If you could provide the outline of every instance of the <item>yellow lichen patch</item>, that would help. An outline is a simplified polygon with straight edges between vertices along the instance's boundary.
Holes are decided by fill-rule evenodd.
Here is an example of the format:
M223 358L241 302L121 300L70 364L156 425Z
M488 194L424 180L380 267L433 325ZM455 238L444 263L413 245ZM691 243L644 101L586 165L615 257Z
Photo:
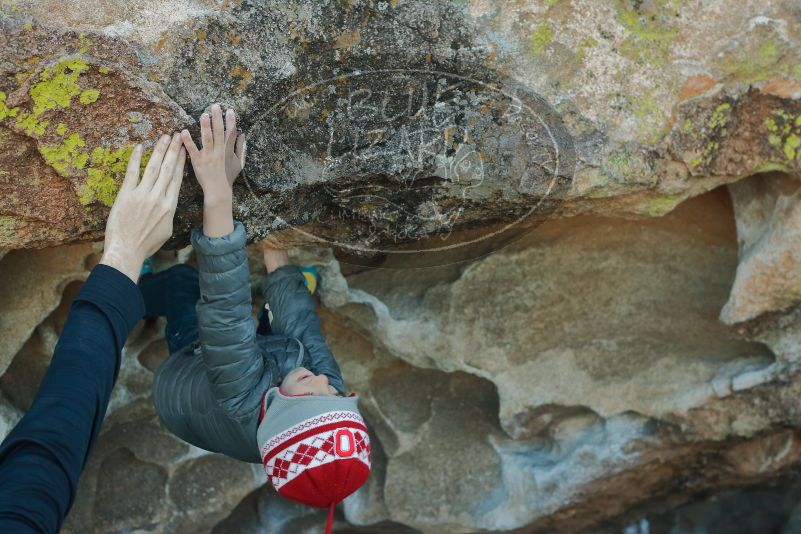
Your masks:
M109 207L113 205L119 186L125 174L130 156L134 147L130 145L113 150L103 147L97 147L92 150L90 167L87 171L87 179L82 188L79 197L80 202L84 205L99 202ZM142 156L140 163L140 176L146 166L150 156Z
M59 123L56 128L56 133L63 136L66 133L67 129L65 124L63 123Z
M657 197L651 200L644 211L651 217L660 217L670 212L682 201L682 195L665 195L667 196Z
M88 154L81 149L85 147L85 143L78 133L73 133L60 144L56 145L40 145L39 151L47 163L59 174L63 176L69 176L71 172L82 169L86 166L88 159Z
M30 95L34 103L32 111L35 116L41 115L44 111L58 107L66 108L70 106L71 98L80 94L83 90L77 83L78 76L89 68L87 63L79 59L71 59L60 62L57 66L47 68L40 74L38 83L34 84L30 91Z
M707 124L712 129L725 125L728 120L731 110L731 105L728 103L723 103L718 106L713 112Z
M104 75L108 74L110 72L110 68L108 67L102 66L98 68L99 73L100 73Z
M91 39L87 38L85 32L80 32L79 37L79 47L78 49L80 53L85 54L88 50L91 44Z
M594 47L598 45L598 41L592 37L588 37L580 42L579 46L576 50L576 55L580 60L584 58L586 54L586 50L590 48Z
M631 99L634 106L634 114L643 129L644 139L647 143L656 144L666 135L670 128L666 120L666 116L665 112L657 103L653 97L647 96Z
M768 131L768 135L767 139L769 144L782 151L787 160L791 160L801 159L801 120L801 115L794 117L782 109L772 110L773 117L768 117L764 119L763 124Z
M785 141L783 149L784 153L788 160L791 160L795 158L798 152L798 148L801 147L801 138L794 134L791 134Z
M108 206L112 205L117 193L118 187L115 177L120 173L124 174L131 151L133 147L122 147L113 151L103 147L96 147L91 153L91 165L87 172L88 176L80 195L80 202L85 205L98 201Z
M38 116L32 113L22 112L16 119L15 126L23 131L26 135L33 136L38 136L43 134L50 121L48 120L39 121Z
M765 38L753 41L759 43L757 47L751 46L736 49L732 57L725 57L725 64L728 74L745 83L752 83L767 80L773 73L782 56L784 44L775 35L770 35Z
M0 91L0 121L8 117L12 117L16 116L19 110L19 107L9 108L6 104L6 100L7 96L5 92Z
M553 30L546 24L542 24L533 31L530 40L530 46L531 52L535 55L542 55L545 51L547 47L551 42L553 38Z
M15 125L27 135L32 136L42 136L49 124L49 120L44 120L40 117L48 110L56 108L66 108L70 106L72 97L81 94L81 101L86 104L94 102L100 93L93 89L83 90L77 83L79 76L90 68L85 61L78 59L67 59L54 66L46 68L40 74L37 82L30 88L29 92L33 105L31 111L19 112ZM8 110L4 111L6 116L15 116L18 110L13 113Z
M87 105L93 103L98 100L100 94L98 90L94 89L87 89L81 93L79 99L82 104Z
M108 174L103 172L103 170L94 168L88 169L88 176L86 181L83 186L79 199L84 206L92 203L98 201L109 207L113 205L118 190L118 186L114 179Z
M664 66L667 62L669 55L669 50L678 33L679 29L676 18L679 13L681 0L653 0L647 7L629 0L618 0L617 19L628 35L619 48L622 55L640 63L646 63L656 66Z

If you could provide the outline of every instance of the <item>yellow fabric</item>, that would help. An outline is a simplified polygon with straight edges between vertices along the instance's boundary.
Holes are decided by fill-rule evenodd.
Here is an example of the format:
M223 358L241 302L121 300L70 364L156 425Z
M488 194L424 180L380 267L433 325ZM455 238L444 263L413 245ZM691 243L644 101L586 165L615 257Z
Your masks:
M309 272L302 272L302 273L306 279L306 283L307 287L312 295L315 291L317 286L317 281L313 274Z

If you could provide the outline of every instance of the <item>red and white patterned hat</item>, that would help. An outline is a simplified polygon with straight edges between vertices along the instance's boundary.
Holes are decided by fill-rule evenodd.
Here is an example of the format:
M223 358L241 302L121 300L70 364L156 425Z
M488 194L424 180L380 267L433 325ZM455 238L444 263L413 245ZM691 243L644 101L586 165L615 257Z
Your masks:
M343 397L314 395L304 396L286 396L276 387L269 390L265 395L258 433L262 463L269 481L280 495L313 507L329 508L329 517L326 532L330 532L335 505L354 492L366 482L370 472L370 442L366 426L357 406L357 396Z

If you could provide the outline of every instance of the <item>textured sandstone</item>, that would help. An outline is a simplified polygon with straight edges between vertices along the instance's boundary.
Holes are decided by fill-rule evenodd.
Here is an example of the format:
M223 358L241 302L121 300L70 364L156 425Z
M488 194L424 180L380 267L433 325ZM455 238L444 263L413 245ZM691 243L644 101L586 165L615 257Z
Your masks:
M4 341L0 347L0 376L34 330L58 305L65 286L71 281L84 279L88 272L86 263L93 251L93 246L88 244L59 247L54 250L24 250L14 251L0 259L0 294L4 295L0 303L0 338Z

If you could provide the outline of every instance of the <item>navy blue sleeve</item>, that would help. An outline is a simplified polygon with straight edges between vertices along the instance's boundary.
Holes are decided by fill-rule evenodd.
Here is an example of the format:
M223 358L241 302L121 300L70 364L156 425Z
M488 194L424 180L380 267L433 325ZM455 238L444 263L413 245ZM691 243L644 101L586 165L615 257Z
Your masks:
M0 532L57 532L73 502L79 477L83 470L101 427L112 389L119 371L121 351L131 329L144 314L144 302L139 288L131 279L109 265L97 264L71 304L70 312L54 352L52 360L30 409L0 445Z

